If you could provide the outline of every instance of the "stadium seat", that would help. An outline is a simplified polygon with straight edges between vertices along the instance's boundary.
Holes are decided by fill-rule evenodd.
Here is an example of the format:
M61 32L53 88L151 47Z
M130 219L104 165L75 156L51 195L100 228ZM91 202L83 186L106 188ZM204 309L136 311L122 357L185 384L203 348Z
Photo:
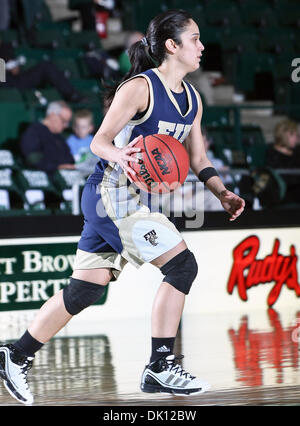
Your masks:
M255 74L260 73L268 73L272 74L274 67L275 62L274 55L269 53L259 52L248 52L250 53L245 53L240 56L236 78L235 85L237 89L243 92L249 92L254 90L255 86Z
M9 168L13 170L17 170L20 168L20 164L11 150L5 149L0 149L0 169L7 168Z
M243 20L246 25L250 25L256 27L274 27L278 25L277 16L274 10L268 5L262 1L255 0L253 1L246 1L242 3L241 8L241 13Z
M66 42L64 32L63 34L60 30L54 29L55 30L51 29L52 30L47 30L39 31L34 41L34 47L44 48L51 49L63 48L66 47Z
M122 26L124 30L129 31L127 30L133 31L138 29L137 11L137 7L136 7L138 0L133 0L130 2L122 2L122 13L121 17L122 21Z
M23 193L18 183L15 178L15 171L9 167L5 168L0 167L0 211L8 211L11 209L24 209L25 198Z
M73 190L73 185L78 185L81 190L85 182L80 172L76 170L61 169L56 171L52 177L52 181L55 186L60 192L62 196L63 200L60 206L61 212L72 213L72 203L74 195Z
M66 38L66 46L72 48L88 50L93 50L101 48L101 41L96 31L90 31L86 30L76 33L78 32L73 32L69 34Z
M56 204L58 204L60 200L61 196L60 192L52 183L45 172L38 170L23 169L18 172L17 177L20 186L24 192L25 202L25 206L30 210L43 210L47 208L49 196L52 200L56 200Z
M54 50L52 50L50 55L52 60L60 59L65 58L76 60L82 56L84 52L83 51L81 48L76 48L67 47L63 48L58 48Z
M233 132L232 127L226 126L212 126L206 125L206 129L209 135L213 142L212 150L214 150L216 157L217 157L224 161L225 164L229 165L231 164L230 157L226 150L233 151L236 147L233 136Z
M32 60L39 61L48 60L51 58L52 52L50 49L45 49L31 48L27 46L22 45L15 49L15 52L16 56L20 56L20 55L24 56L27 60Z
M152 18L168 9L168 2L161 0L154 0L148 1L138 0L136 3L137 8L136 13L136 20L137 18L136 25L137 25L135 29L139 30L145 33L149 23Z
M20 43L19 36L17 30L12 30L8 29L4 31L0 31L0 40L5 43L10 43L13 48L17 48L18 47Z
M57 100L61 100L62 98L61 94L54 88L44 88L35 90L29 89L24 89L22 92L24 98L27 106L33 108L37 107L41 108L45 108L49 102L55 101Z
M240 55L250 53L256 53L257 49L257 40L258 42L257 30L250 27L242 26L230 26L224 30L223 35L221 40L222 52L222 60L224 69L224 73L228 82L230 83L234 83L238 72L238 66L240 58Z
M92 93L98 94L100 93L101 85L100 81L96 79L88 79L80 78L78 79L72 79L71 82L75 88L76 87L78 90L82 91L81 90Z
M184 5L184 9L190 13L192 14L194 20L198 25L200 29L200 33L201 32L201 28L206 25L205 12L205 10L202 4L196 0L185 0ZM169 2L167 2L169 10L170 9L181 9L182 7L182 0L169 0Z
M222 36L221 42L222 46L222 50L227 53L234 52L232 53L252 52L256 52L257 48L258 37L257 30L247 26L235 26L231 25L231 26L224 30Z
M265 154L267 146L262 130L260 126L250 125L249 126L243 125L242 128L242 144L246 157L249 167L263 167L265 160Z
M1 88L0 93L0 102L15 103L23 103L23 99L21 94L19 90L14 88Z
M208 24L210 25L233 26L231 25L237 26L242 24L242 18L239 10L236 6L234 2L230 0L225 0L221 2L216 0L206 2L205 11L205 17Z
M79 79L80 77L80 73L78 65L75 59L71 58L54 58L53 61L57 68L63 71L65 78L69 79Z
M205 125L210 125L217 126L215 125L225 126L229 124L229 112L228 108L219 106L207 106L203 109L203 113L202 122Z
M221 159L227 164L233 167L244 168L259 167L263 165L266 146L265 140L261 128L258 126L244 125L241 128L241 147L239 144L234 135L234 126L207 126L206 129L213 140L213 144L216 156Z
M277 54L286 53L290 52L292 54L296 54L294 47L294 36L293 31L287 29L283 29L280 27L271 28L265 29L259 31L259 35L257 45L258 50L271 53Z
M32 117L31 112L27 109L22 96L20 92L16 89L10 88L1 88L0 93L0 108L1 112L0 117L0 126L1 130L0 135L0 146L9 139L17 139L19 135L19 128L22 123L30 121Z
M29 3L28 0L21 0L23 8L23 12L24 20L23 25L28 29L32 28L37 22L46 21L51 21L52 19L50 11L48 6L45 0L31 0Z

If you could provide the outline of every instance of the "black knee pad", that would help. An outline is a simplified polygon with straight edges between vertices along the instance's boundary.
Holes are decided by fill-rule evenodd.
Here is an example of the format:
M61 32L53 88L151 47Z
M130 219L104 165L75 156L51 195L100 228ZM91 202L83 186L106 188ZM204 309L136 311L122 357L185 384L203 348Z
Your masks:
M193 282L197 275L198 271L198 266L195 258L193 254L190 250L187 249L177 255L164 265L160 268L161 272L165 275L164 281L168 283L174 287L178 290L187 295L189 292Z
M70 277L70 284L66 286L63 290L63 298L66 310L72 315L76 315L84 309L94 303L101 297L105 290L105 286L100 285L84 281Z

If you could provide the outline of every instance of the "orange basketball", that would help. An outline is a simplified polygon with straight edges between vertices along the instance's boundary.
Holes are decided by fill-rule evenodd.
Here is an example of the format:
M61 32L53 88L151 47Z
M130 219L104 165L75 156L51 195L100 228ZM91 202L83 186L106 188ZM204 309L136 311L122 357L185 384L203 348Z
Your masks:
M137 155L140 160L139 163L131 163L130 166L135 170L136 174L133 178L136 185L141 189L148 192L161 193L166 193L174 191L177 188L185 181L189 170L189 158L187 152L182 144L176 139L169 135L157 134L144 137L134 146L142 150Z

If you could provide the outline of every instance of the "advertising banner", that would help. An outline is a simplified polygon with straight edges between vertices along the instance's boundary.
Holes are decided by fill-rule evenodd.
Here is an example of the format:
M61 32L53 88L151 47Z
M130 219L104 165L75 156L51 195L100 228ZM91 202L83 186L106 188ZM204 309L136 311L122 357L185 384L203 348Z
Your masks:
M79 237L50 237L48 238L36 238L0 240L0 311L31 309L37 309L55 293L56 293L68 284L71 274ZM106 296L106 292L98 303L101 304L105 302Z
M191 297L186 298L185 311L196 312L203 310L242 310L246 311L256 308L267 308L285 306L300 306L300 281L299 277L300 267L299 259L300 247L300 228L273 228L269 229L201 231L196 236L194 232L184 232L185 240L197 258L199 269L198 275L190 293Z

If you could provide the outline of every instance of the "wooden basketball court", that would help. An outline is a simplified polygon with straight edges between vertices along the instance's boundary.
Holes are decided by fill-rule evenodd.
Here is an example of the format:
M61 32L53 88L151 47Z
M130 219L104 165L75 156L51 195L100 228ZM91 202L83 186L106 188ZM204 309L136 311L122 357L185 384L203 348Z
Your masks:
M183 366L186 370L210 383L211 389L203 394L184 397L142 393L139 388L141 375L150 353L150 328L148 318L132 319L102 323L97 318L98 307L91 307L88 315L73 319L63 331L49 342L37 353L34 365L28 376L30 386L35 397L35 406L164 406L265 405L298 405L300 400L299 348L298 343L300 316L297 311L258 310L245 315L241 312L219 312L212 314L184 315L177 338L175 350L177 354L184 354ZM18 333L30 320L34 312L1 313L1 332L8 337ZM0 390L0 406L20 405L9 395L1 383Z

